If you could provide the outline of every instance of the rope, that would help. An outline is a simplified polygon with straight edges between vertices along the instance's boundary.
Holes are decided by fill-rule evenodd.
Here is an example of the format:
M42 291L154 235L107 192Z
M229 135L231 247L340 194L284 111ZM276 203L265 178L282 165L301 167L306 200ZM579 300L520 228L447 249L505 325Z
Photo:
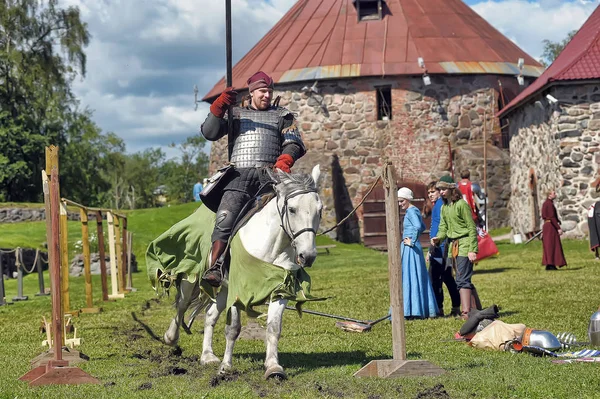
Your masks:
M323 232L318 234L318 236L324 235L343 224L346 220L354 214L359 207L363 204L366 199L370 194L380 179L381 179L384 172L381 173L376 179L371 186L368 191L358 205L345 217L339 222L331 228ZM383 170L386 171L385 167Z
M16 248L10 251L8 251L0 250L1 255L2 254L10 254L16 252L17 249L20 249L18 248Z
M36 249L36 253L35 257L31 270L27 270L23 260L23 250L19 251L20 256L21 260L21 264L26 272L29 274L33 272L36 267L38 258L40 252L39 249Z
M23 259L22 247L18 247L10 251L0 250L0 254L9 254L13 253L18 252L15 256L15 265L17 270L21 267L29 274L33 272L35 269L40 252L40 250L36 248L36 255L31 270L28 270L25 265ZM41 261L47 263L49 261L44 261L40 256Z

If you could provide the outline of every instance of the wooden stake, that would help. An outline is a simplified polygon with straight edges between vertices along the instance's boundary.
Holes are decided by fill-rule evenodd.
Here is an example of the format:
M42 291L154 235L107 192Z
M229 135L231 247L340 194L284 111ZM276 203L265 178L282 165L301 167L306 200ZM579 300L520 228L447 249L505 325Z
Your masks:
M128 255L127 257L128 251L128 239L127 222L127 218L123 216L122 229L122 240L121 255L122 253L121 260L121 281L123 285L123 292L131 292L127 287L127 281L128 261L127 263Z
M117 299L124 298L124 294L118 292L117 267L117 260L115 248L115 232L114 217L113 213L109 211L107 214L108 234L109 242L109 250L111 273L111 290L112 294L109 295L109 299Z
M121 217L114 215L114 222L115 244L116 260L117 270L118 290L120 294L125 294L125 283L122 277L123 277L122 270L123 270L122 255L122 246L120 226L121 224Z
M128 278L127 283L127 289L134 292L138 290L137 289L133 287L132 276L132 247L133 233L129 231L128 232L128 238L127 265Z
M101 312L101 309L93 306L92 278L91 276L90 255L89 234L88 225L88 219L87 210L84 208L80 208L80 215L82 230L82 244L84 263L85 290L86 292L86 308L81 309L81 312L86 313L97 313Z
M107 278L105 256L105 245L103 233L103 226L102 211L96 211L97 234L98 238L98 250L100 261L101 282L102 288L102 301L109 301L108 294Z
M61 294L63 305L63 311L67 314L77 316L79 312L70 309L69 280L69 272L68 241L68 234L67 211L67 204L59 199L60 209L59 211L60 215L59 230L60 228L60 248L59 246L60 253L61 275L62 280L61 285L62 292Z
M45 214L46 224L46 240L48 252L48 261L51 257L51 246L50 244L52 235L52 231L50 215L50 199L49 174L46 170L42 170L42 180L44 199ZM47 168L49 164L48 151L46 151L46 162Z

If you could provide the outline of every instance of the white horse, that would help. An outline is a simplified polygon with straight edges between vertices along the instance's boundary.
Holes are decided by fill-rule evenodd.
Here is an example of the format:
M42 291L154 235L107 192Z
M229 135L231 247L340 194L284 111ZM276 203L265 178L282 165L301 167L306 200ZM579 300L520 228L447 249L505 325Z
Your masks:
M316 187L320 174L319 165L313 167L312 176L279 172L276 177L280 181L275 185L276 197L246 223L239 231L241 243L248 253L256 258L284 269L292 271L311 266L317 255L315 239L321 216L322 206ZM195 283L191 283L184 279L178 279L176 303L177 312L164 336L165 343L176 346L179 336L179 331L184 315L190 304L195 303L191 316L192 320L198 312L206 307L203 347L200 364L219 363L219 358L213 353L212 342L214 327L219 317L226 307L228 291L226 279L214 302L200 290L197 278ZM279 299L269 303L267 316L266 341L265 378L276 378L285 379L286 375L278 360L278 344L282 327L282 317L288 300ZM234 344L241 331L240 310L231 306L231 323L225 328L226 348L219 369L219 373L225 373L231 370Z

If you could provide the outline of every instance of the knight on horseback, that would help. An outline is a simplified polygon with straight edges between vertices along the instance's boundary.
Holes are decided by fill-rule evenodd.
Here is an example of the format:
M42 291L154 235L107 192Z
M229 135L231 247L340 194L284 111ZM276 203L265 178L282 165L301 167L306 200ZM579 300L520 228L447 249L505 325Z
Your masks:
M271 180L266 170L273 168L289 173L292 166L306 151L294 116L288 109L272 104L273 90L273 79L264 72L260 71L250 77L247 82L250 95L250 102L248 106L235 106L238 93L231 87L226 88L212 104L208 115L201 127L201 133L208 141L216 141L228 134L228 108L233 116L233 126L229 136L229 165L221 170L221 179L208 186L201 195L204 204L216 214L215 226L211 238L212 244L209 267L201 278L213 287L220 287L226 266L226 249L236 221L244 211L245 205L257 195L262 186Z

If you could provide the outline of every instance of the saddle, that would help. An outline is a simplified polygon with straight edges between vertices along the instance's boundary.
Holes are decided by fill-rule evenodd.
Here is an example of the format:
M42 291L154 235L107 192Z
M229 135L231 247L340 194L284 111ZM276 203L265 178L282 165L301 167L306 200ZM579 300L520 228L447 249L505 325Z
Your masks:
M256 214L265 207L268 202L276 196L276 194L271 185L267 185L271 190L261 194L259 189L259 194L246 203L237 218L223 254L217 260L215 266L217 265L222 270L228 270L229 266L231 241L243 226Z

